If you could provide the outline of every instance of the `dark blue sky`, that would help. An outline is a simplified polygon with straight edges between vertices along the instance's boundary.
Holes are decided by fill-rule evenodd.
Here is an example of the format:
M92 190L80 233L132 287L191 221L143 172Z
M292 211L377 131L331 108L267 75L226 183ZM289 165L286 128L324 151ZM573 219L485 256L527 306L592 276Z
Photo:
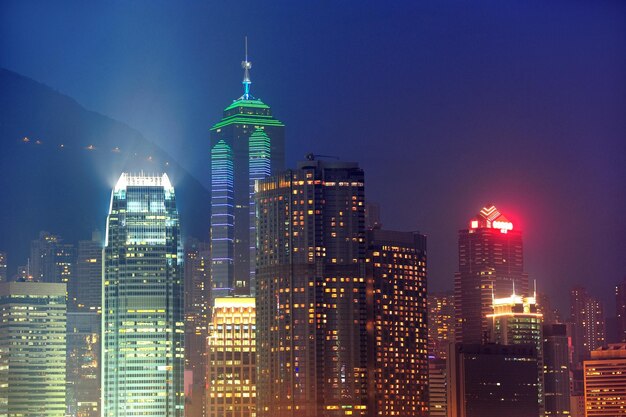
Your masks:
M275 115L287 124L287 164L292 165L306 153L313 152L359 161L366 170L368 198L381 203L385 227L421 231L429 235L430 287L437 290L450 287L457 262L456 233L487 202L493 202L525 232L527 270L542 290L566 300L565 288L581 283L610 301L611 286L626 274L626 3L619 1L437 1L370 2L130 1L87 2L3 1L0 5L0 65L44 83L77 99L84 106L129 124L171 153L204 182L208 168L208 127L220 118L222 109L241 94L243 35L249 36L253 94L272 106Z

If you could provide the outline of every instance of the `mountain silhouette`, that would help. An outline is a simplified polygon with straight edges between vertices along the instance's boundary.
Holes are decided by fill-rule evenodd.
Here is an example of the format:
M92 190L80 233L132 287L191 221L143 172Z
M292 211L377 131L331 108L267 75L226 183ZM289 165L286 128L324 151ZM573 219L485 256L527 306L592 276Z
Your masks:
M5 69L0 69L0 251L8 252L9 268L8 275L12 276L17 266L25 263L29 253L30 240L36 239L41 229L60 235L65 241L71 243L90 238L92 229L104 230L112 187L122 171L154 173L167 172L175 188L183 235L207 238L210 210L210 194L204 187L164 151L125 124L84 108L73 99L31 79Z

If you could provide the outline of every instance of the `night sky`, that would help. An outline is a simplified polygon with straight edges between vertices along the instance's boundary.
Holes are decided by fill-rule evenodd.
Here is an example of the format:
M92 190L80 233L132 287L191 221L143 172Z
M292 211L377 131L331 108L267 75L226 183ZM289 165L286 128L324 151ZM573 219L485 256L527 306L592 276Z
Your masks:
M622 1L434 1L211 2L120 1L96 2L4 1L0 2L0 65L46 84L76 99L81 105L131 125L165 149L206 184L209 167L208 129L232 100L240 96L244 34L249 38L253 94L271 105L275 116L286 124L287 164L293 167L308 151L358 161L366 171L366 197L380 204L385 228L422 231L429 236L429 289L450 289L457 266L457 231L488 202L492 202L525 233L525 259L530 278L565 307L570 286L582 284L607 301L612 316L612 286L626 275L626 4Z

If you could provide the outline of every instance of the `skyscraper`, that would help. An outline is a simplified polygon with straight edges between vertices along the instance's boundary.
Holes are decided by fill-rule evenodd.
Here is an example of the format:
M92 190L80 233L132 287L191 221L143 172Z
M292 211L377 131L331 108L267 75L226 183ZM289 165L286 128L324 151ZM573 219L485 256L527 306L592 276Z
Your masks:
M67 411L66 417L100 417L100 384L101 342L100 335L101 315L96 311L67 312Z
M428 416L428 342L426 259L426 236L415 232L400 232L375 229L367 232L368 253L367 276L367 293L371 294L368 300L371 332L371 347L374 351L374 360L371 364L370 383L370 391L374 393L373 415L383 417L391 416L406 417Z
M256 413L256 317L255 299L251 297L226 297L215 299L211 323L210 336L206 339L208 343L207 410L207 417L254 417Z
M454 297L452 293L430 293L428 296L428 327L429 349L429 354L435 358L446 359L448 351L448 344L454 341Z
M206 405L205 393L206 389L206 341L208 334L210 311L210 286L209 282L210 268L210 259L209 244L193 238L187 238L185 246L184 281L185 293L185 366L192 374L192 380L191 391L186 399L185 412L186 417L204 417Z
M7 282L8 275L7 274L7 256L5 252L0 252L0 282Z
M92 311L96 312L101 310L102 296L102 258L103 242L101 233L98 231L93 231L91 240L85 240L79 241L77 255L75 279L70 282L68 293L69 293L69 306L70 310L79 311Z
M364 222L364 173L356 163L311 160L299 164L297 168L258 182L256 198L258 215L257 312L257 356L259 372L257 386L257 416L262 417L314 417L365 416L368 412L368 351L365 263L366 248Z
M547 324L543 326L543 352L544 376L545 416L555 416L570 415L570 395L569 372L569 354L568 339L565 324Z
M457 342L472 343L483 343L487 338L491 322L485 317L491 313L492 297L501 298L510 296L514 292L523 296L528 296L528 275L524 272L522 234L492 203L482 208L478 215L470 220L468 229L459 230L459 271L455 275L455 337Z
M535 347L528 345L515 345L507 346L495 344L479 344L469 345L457 343L451 346L451 351L448 356L448 415L456 417L539 417L538 391L536 383L537 373L537 359Z
M574 356L574 361L576 365L580 365L582 361L589 358L590 352L605 345L606 339L606 335L604 309L603 305L597 298L590 295L585 288L577 287L571 290L570 296L571 318L574 328L573 336Z
M65 283L69 286L74 272L75 256L75 250L74 245L65 243L59 236L42 231L38 239L31 242L30 273L35 281L54 283Z
M184 371L184 334L182 260L182 249L179 220L174 190L167 175L154 176L123 173L113 189L107 224L104 254L103 315L102 396L104 417L129 417L133 416L180 417L184 411L183 375Z
M254 192L255 180L263 179L282 170L284 166L284 125L272 116L270 107L250 94L251 82L249 72L252 63L248 60L246 47L246 57L242 64L244 71L243 86L244 94L225 109L222 120L214 125L210 131L211 161L211 201L212 207L210 233L211 237L211 268L212 298L230 295L234 291L239 294L248 294L254 290L256 235Z
M510 297L502 298L494 298L493 303L493 313L486 315L492 321L491 334L492 342L504 345L526 345L533 346L536 351L537 366L536 373L536 384L538 388L538 402L541 415L543 415L543 404L544 400L543 385L543 357L542 314L538 312L535 297L521 297L514 293Z
M618 338L620 342L626 342L626 277L619 283L615 288L616 304L616 320L617 318L616 330L618 334Z
M0 283L0 415L28 417L64 417L66 410L66 284L33 282Z
M607 347L601 347L591 352L591 360L584 360L584 385L586 417L611 417L622 416L626 414L626 344L612 344Z

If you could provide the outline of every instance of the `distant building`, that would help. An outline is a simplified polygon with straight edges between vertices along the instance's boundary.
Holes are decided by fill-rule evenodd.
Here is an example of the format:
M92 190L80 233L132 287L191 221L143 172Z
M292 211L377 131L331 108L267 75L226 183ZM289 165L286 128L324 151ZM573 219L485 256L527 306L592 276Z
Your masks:
M100 338L101 314L96 311L84 311L82 312L68 312L67 317L67 413L68 417L100 417L100 362L101 342Z
M591 359L583 362L586 417L612 417L626 415L626 344L611 344L611 345L591 351Z
M206 387L207 359L206 342L208 334L210 311L210 244L191 238L186 240L185 249L184 278L185 296L185 367L187 371L191 371L192 378L191 385L191 391L186 400L185 407L185 417L204 417L206 412L206 399L205 395Z
M575 395L570 395L570 417L586 417L584 395Z
M256 196L259 244L257 262L257 356L259 373L257 387L257 416L262 417L312 417L367 416L371 397L368 393L368 351L366 277L365 269L366 241L364 222L364 173L356 163L332 161L308 160L294 169L258 182Z
M374 416L386 417L397 416L428 417L428 359L427 338L428 328L427 321L426 236L415 232L402 232L374 229L367 232L368 251L367 278L367 293L372 295L368 301L370 321L373 331L370 342L374 350L374 361L372 365L373 376L370 380L370 391L375 393Z
M254 417L256 413L256 316L255 299L251 297L227 297L216 298L211 321L210 335L207 340L208 344L207 410L207 417Z
M483 343L487 338L491 322L485 317L491 313L491 302L493 295L497 298L507 297L514 292L522 296L528 296L528 276L524 271L522 233L491 203L482 208L478 215L470 220L468 229L459 230L459 271L455 275L455 336L457 342L470 343Z
M617 321L616 325L617 329L619 342L626 342L626 277L620 283L616 285L615 290L616 310L616 314Z
M69 307L71 311L92 312L96 312L101 310L102 298L102 266L103 240L101 233L97 230L92 233L92 239L79 241L77 254L75 279L70 282L68 293L69 293Z
M66 409L66 284L32 282L11 282L0 284L0 415L27 417L65 417Z
M513 293L510 297L502 298L494 298L493 303L493 313L486 316L492 321L491 334L492 342L504 345L529 345L535 347L537 359L537 373L538 401L541 415L543 415L544 398L543 385L543 359L542 314L538 312L535 297L522 297Z
M223 110L223 119L210 128L211 186L211 201L212 209L210 225L212 263L211 268L212 298L227 296L234 292L238 294L249 294L254 291L254 284L256 248L256 214L254 196L255 180L260 180L284 170L284 124L272 116L270 107L250 93L251 81L249 71L252 65L248 60L246 51L246 58L244 62L243 95Z
M537 376L537 351L532 345L520 345L476 344L470 345L458 343L452 346L448 359L448 412L451 417L538 417L540 414L538 401Z
M577 365L581 364L583 360L588 359L590 352L603 346L606 344L606 334L604 308L602 303L596 298L588 294L587 290L581 287L577 287L571 290L570 296L571 320L574 325L573 339L574 355L574 361Z
M428 293L428 321L429 355L437 358L446 359L450 343L454 342L454 295L451 293Z
M7 282L8 277L7 272L7 254L4 252L0 252L0 283L3 282Z
M366 230L379 229L382 227L380 208L380 206L378 203L370 202L366 202L365 207L365 224Z
M543 327L543 354L544 376L545 416L555 416L570 415L571 411L570 400L569 359L568 337L565 324L545 324Z
M113 190L108 218L104 254L104 273L102 319L102 417L128 417L141 415L155 417L182 417L184 413L184 337L182 249L179 220L174 189L167 175L137 175L122 173Z
M536 296L537 309L543 316L544 324L552 324L563 323L563 319L560 312L552 303L550 298L547 294L543 293L537 293Z
M75 258L76 254L74 245L65 243L62 240L59 236L43 231L41 231L38 239L31 242L31 254L29 271L35 281L54 283L64 283L68 285L68 290L74 271Z

